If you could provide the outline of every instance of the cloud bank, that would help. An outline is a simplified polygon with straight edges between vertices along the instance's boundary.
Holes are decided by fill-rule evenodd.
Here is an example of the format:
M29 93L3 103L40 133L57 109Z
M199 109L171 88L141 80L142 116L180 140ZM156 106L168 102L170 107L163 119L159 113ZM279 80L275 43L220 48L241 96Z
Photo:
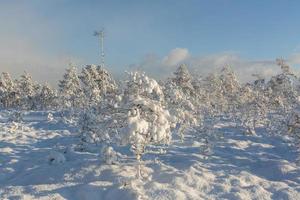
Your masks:
M14 37L1 37L0 40L1 45L0 50L0 66L1 72L5 71L10 73L16 78L26 71L32 75L34 79L42 83L47 82L56 87L57 80L61 78L64 71L70 61L78 63L84 62L79 59L66 55L52 55L40 50L38 47L36 47L32 41L20 38Z
M136 64L130 66L130 70L136 69L145 71L154 77L161 79L172 76L172 74L181 63L187 64L189 69L192 73L196 73L204 76L210 73L216 72L225 66L230 66L237 74L241 82L245 82L253 80L253 74L260 74L263 78L268 78L280 72L280 67L276 65L275 58L272 60L252 60L246 59L242 57L236 53L232 52L225 52L209 55L202 56L192 55L189 53L188 49L184 48L175 48L169 52L166 56L161 57L154 55L147 55L140 63ZM297 65L300 65L300 53L296 54L296 53L287 58L287 63L291 65L294 73L298 74L299 72Z
M168 66L173 66L177 65L185 60L190 56L189 53L188 49L184 48L176 48L172 50L171 50L168 55L163 58L162 63L163 65Z

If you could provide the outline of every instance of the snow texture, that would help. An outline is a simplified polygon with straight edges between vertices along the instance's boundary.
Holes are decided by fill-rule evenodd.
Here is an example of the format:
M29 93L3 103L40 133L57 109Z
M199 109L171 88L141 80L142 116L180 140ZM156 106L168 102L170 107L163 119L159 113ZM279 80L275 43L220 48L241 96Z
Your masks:
M289 136L268 135L264 129L257 129L256 135L245 135L237 128L225 123L219 123L216 127L223 133L213 146L213 151L208 155L203 151L205 144L199 137L195 137L195 133L187 133L183 142L178 138L173 138L173 142L167 149L163 146L150 146L146 150L142 166L145 179L141 180L136 179L136 169L134 155L125 147L107 147L103 149L108 158L118 158L118 164L111 164L117 160L99 159L101 147L95 145L95 151L85 152L75 151L75 145L78 141L75 127L63 123L59 121L48 121L48 112L29 112L24 114L22 122L12 122L8 120L9 112L1 112L0 125L0 199L67 199L78 200L109 199L167 199L171 200L198 199L240 199L247 200L258 199L262 200L273 199L288 199L295 200L300 199L300 167L296 162L298 153ZM138 128L143 129L147 128L146 124Z

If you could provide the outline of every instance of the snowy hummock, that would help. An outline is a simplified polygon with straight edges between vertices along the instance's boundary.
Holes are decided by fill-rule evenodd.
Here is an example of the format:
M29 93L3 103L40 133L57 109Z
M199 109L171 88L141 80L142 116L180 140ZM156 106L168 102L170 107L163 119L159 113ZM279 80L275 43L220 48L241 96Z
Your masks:
M246 136L237 129L224 124L218 124L219 129L223 134L215 143L211 154L204 153L203 144L201 140L194 137L195 133L186 135L184 142L181 142L180 138L175 138L167 149L163 146L150 146L143 158L143 171L144 175L142 180L137 180L134 155L125 147L119 148L107 147L103 149L99 146L95 146L95 151L81 152L74 150L78 140L75 128L58 121L48 121L46 112L30 112L23 116L24 122L11 122L5 119L5 115L1 113L0 134L0 199L70 199L74 200L113 199L209 199L300 199L300 167L296 164L297 153L288 136L283 137L266 135L264 130L258 130L256 136L252 135ZM113 154L113 160L99 158L101 150L107 152L103 155ZM117 155L119 162L115 161Z

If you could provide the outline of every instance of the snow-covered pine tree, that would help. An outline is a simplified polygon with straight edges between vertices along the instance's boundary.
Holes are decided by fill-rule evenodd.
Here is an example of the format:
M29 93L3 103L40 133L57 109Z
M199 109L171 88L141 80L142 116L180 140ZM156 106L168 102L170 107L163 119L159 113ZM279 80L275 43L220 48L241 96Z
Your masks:
M55 89L51 88L51 86L47 83L43 85L42 84L40 92L37 97L37 98L39 109L46 110L52 109L57 107L57 93Z
M39 91L40 87L39 84L38 84L32 80L32 76L29 73L25 72L20 78L18 81L18 87L20 95L20 105L21 103L20 108L28 110L32 110L37 108L37 95Z
M90 108L86 110L81 114L78 125L79 125L80 130L79 131L81 141L80 142L79 146L80 150L85 150L87 145L92 143L97 144L104 141L105 140L102 134L103 133L101 129L102 128L101 124L99 120L101 116L101 113L97 113L93 108ZM108 139L110 138L105 138Z
M247 84L241 88L239 94L238 102L236 107L235 108L235 117L238 119L235 121L239 121L241 126L245 129L245 133L250 134L254 134L256 133L255 129L256 129L258 125L260 125L264 123L267 116L267 98L263 95L261 94L259 90L255 90L252 84Z
M205 91L206 97L209 103L207 110L206 108L206 114L205 112L206 117L212 118L219 117L225 110L227 104L226 99L223 93L222 85L222 81L219 76L215 73L211 73L203 79L202 86L203 84L203 90Z
M241 87L236 75L230 67L226 66L221 69L220 73L214 73L210 74L202 80L202 85L204 92L204 97L210 102L209 109L206 109L207 114L211 116L218 117L225 116L229 117L233 117L234 112L236 106L237 106L240 87Z
M101 95L105 97L105 96L110 95L115 93L117 89L117 86L111 74L105 69L101 66L97 66L97 69L98 75L96 79L96 81L101 92Z
M105 70L103 68L97 67L94 65L88 65L83 69L81 77L86 97L90 97L90 104L89 108L84 111L81 116L79 121L80 129L81 144L80 145L82 150L87 148L85 147L91 143L101 144L105 146L108 146L115 141L114 132L123 123L114 123L120 116L120 111L117 105L118 105L122 96L117 94L122 92L118 90L117 86L111 75Z
M64 108L80 108L85 104L84 101L84 96L80 82L79 78L77 74L77 70L76 67L72 66L71 67L67 69L65 74L64 74L63 78L59 83L59 91L62 104L61 106Z
M221 80L224 94L229 93L228 95L229 95L238 91L240 87L240 84L235 73L229 66L226 66L221 69L220 80Z
M177 127L178 129L178 133L182 140L184 139L184 135L187 128L197 124L199 117L198 115L197 117L197 109L193 104L191 100L190 96L184 93L184 89L179 86L176 85L173 81L169 80L165 83L163 90L164 92L166 105L170 113L174 118L174 120L176 120Z
M0 92L1 100L1 104L3 108L10 108L14 107L18 104L20 97L17 90L17 86L15 82L15 81L12 80L10 74L6 72L4 72L1 74L0 87Z
M99 104L91 106L82 112L78 122L79 128L79 135L80 139L79 150L87 150L90 144L93 144L105 146L109 146L113 143L118 142L118 137L117 131L121 127L123 127L123 121L126 120L124 116L126 112L118 107L120 102L121 98L115 98L110 101L104 101ZM114 101L114 103L111 102Z
M100 101L101 97L101 92L98 86L96 81L98 76L98 73L95 66L93 65L89 65L82 69L82 71L80 77L82 84L83 91L86 99L86 103L90 106L96 105Z
M198 109L201 114L203 111L203 109L207 108L209 104L208 95L206 93L204 88L203 87L203 77L199 74L195 74L192 81L192 85L194 89L195 95L195 99L194 104Z
M274 100L270 103L271 109L277 109L279 104L280 105L284 111L285 112L293 108L298 99L297 99L299 95L298 93L299 81L296 75L292 73L288 65L286 64L282 61L281 62L277 61L282 70L282 73L272 77L271 78L267 85L267 86L269 90L270 100Z
M205 141L204 152L208 153L211 152L212 147L216 140L220 139L221 133L214 127L223 117L228 108L228 104L227 99L223 92L224 88L220 74L215 72L208 75L201 80L199 84L198 84L202 91L202 95L198 99L199 102L204 102L200 110L202 117L201 125L196 128L198 133L198 137L203 143Z
M240 84L235 73L234 72L229 66L226 66L221 69L220 77L221 85L221 91L225 101L224 100L225 106L223 107L223 111L225 115L230 118L234 118L234 116L233 116L237 106L239 98Z
M266 88L269 100L268 104L269 116L269 131L273 133L280 133L287 132L288 123L290 116L294 109L298 108L299 102L299 89L300 83L298 77L292 73L288 65L281 59L277 59L276 62L281 68L282 72L277 75L272 77L268 83Z
M196 89L194 88L193 81L194 80L189 71L186 65L182 64L177 69L174 73L174 77L166 82L164 87L164 91L167 104L171 114L177 118L178 132L183 140L187 128L199 124L201 120L201 114L200 112L202 104L199 101L201 94L196 92Z
M194 89L192 83L193 78L192 77L186 65L185 64L181 64L174 73L175 77L171 80L179 87L182 88L184 93L186 93L186 95L194 96Z
M111 100L115 94L117 90L117 86L114 80L109 72L102 67L100 66L91 65L87 65L82 71L80 78L83 84L83 90L87 99L88 102L89 100L90 105L94 105L100 102L101 101Z
M125 110L120 108L120 102L122 98L121 94L117 96L118 92L116 89L115 93L110 94L102 97L99 95L102 99L96 104L92 104L82 112L78 123L80 128L79 131L79 135L81 139L79 146L79 150L85 150L89 149L90 144L93 143L97 145L105 146L109 146L113 143L119 141L117 132L115 132L121 128L124 124L122 120L126 120L125 116ZM122 122L118 121L121 120Z

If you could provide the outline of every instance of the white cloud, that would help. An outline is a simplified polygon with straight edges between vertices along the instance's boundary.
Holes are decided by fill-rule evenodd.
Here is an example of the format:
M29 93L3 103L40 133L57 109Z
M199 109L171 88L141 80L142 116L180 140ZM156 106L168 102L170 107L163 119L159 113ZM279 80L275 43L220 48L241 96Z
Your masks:
M259 74L263 77L268 78L280 72L280 67L276 66L275 60L248 60L240 56L234 52L226 52L204 56L192 56L187 52L190 52L186 49L183 50L178 48L174 48L167 56L161 58L158 56L152 55L148 55L138 64L131 65L131 69L137 69L142 70L148 73L149 75L159 79L163 79L172 75L178 65L183 62L187 64L189 68L192 73L197 73L204 76L209 73L214 72L220 70L223 66L229 65L237 74L241 82L253 80L253 74ZM300 53L299 56L300 59Z
M300 64L300 53L295 53L293 54L289 57L288 62L291 64Z
M215 54L213 55L194 57L189 60L188 64L192 70L196 71L204 75L209 73L214 72L227 65L229 65L237 74L240 80L243 82L249 81L253 79L253 74L261 74L262 77L268 78L273 75L279 72L280 68L275 64L275 59L267 61L263 60L247 60L239 56L238 54L230 52L224 52L226 53Z
M176 48L172 50L171 50L168 55L163 58L162 63L163 65L168 66L173 66L177 65L185 60L190 56L189 53L188 49L184 48Z

